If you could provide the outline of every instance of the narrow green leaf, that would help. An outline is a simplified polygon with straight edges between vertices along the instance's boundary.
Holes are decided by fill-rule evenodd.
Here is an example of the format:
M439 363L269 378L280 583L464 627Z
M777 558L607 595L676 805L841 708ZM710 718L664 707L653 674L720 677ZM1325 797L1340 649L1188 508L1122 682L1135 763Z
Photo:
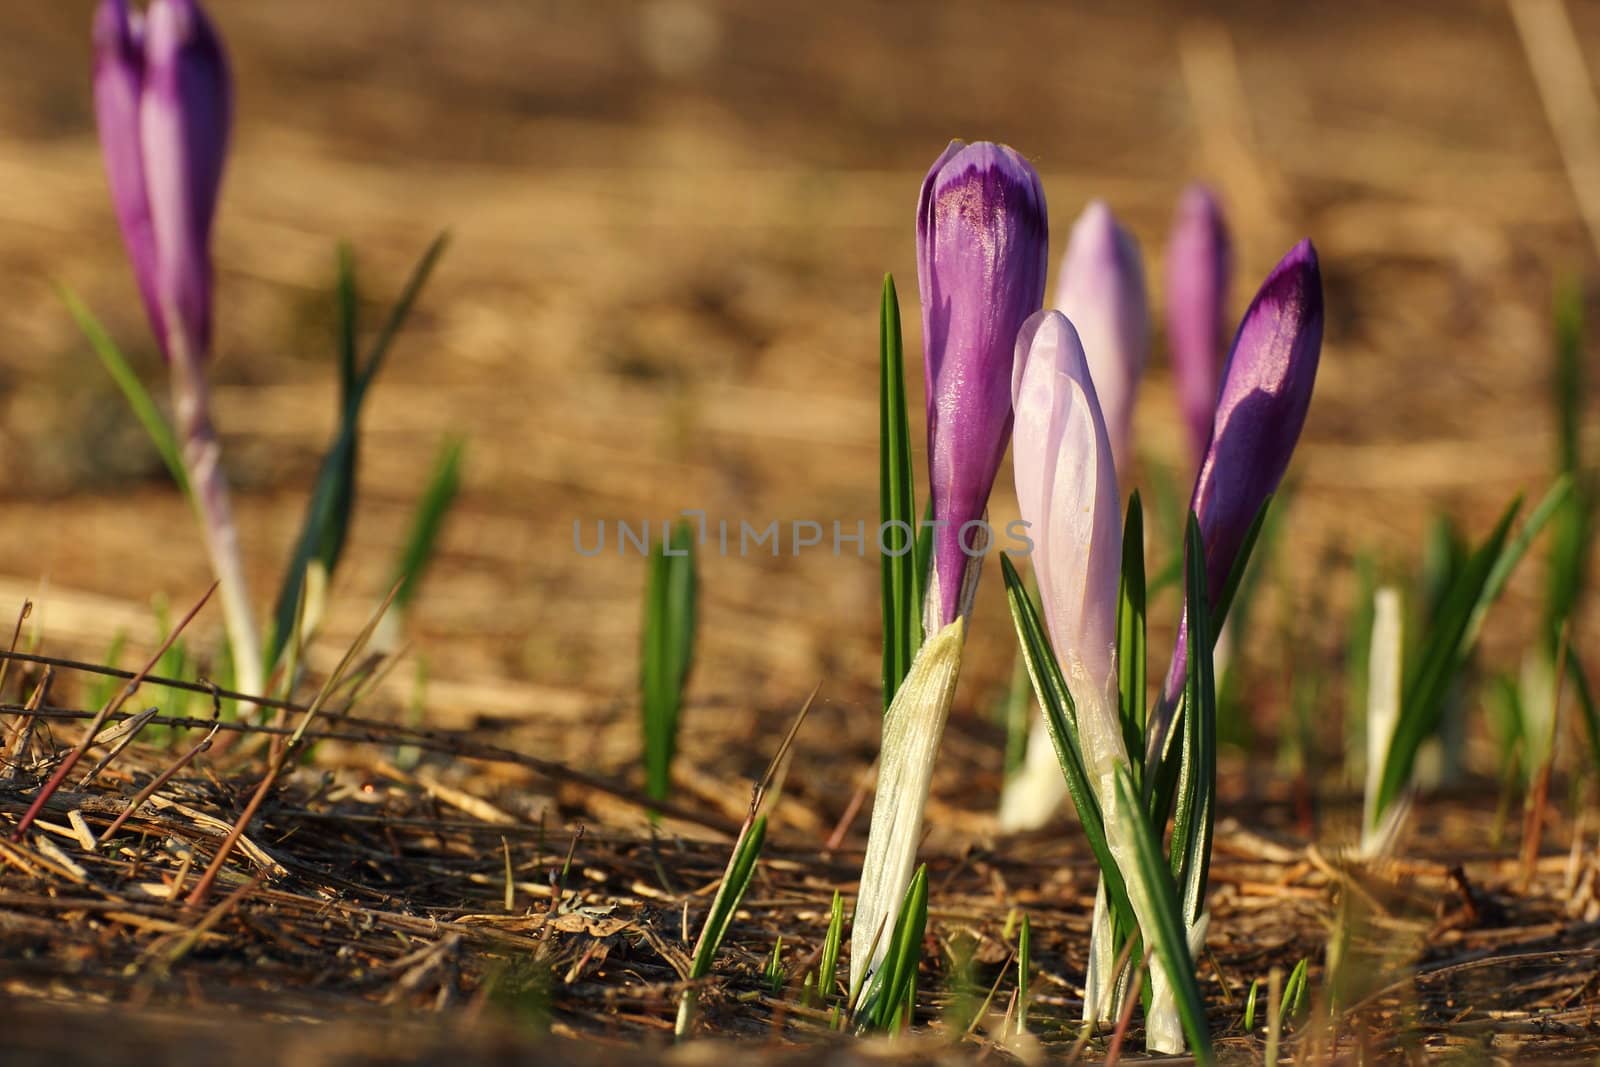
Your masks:
M765 815L761 815L745 825L735 845L721 883L714 897L695 947L688 976L691 981L702 979L708 974L728 928L750 884L764 841L767 822ZM680 1039L687 1033L692 1022L695 1002L695 992L692 987L685 990L680 1000L674 1035Z
M1600 711L1579 657L1569 652L1564 665L1571 679L1577 696L1578 706L1584 722L1586 735L1589 742L1592 768L1600 769Z
M58 286L57 291L69 313L108 373L123 395L133 413L143 427L173 478L186 496L190 495L189 483L175 434L148 392L109 334L73 291L64 286Z
M1259 979L1253 979L1249 989L1243 1016L1243 1027L1247 1033L1255 1029L1255 1019L1259 987Z
M1306 994L1308 978L1308 959L1302 958L1293 969L1287 982L1280 1002L1278 1023L1280 1029L1299 1015Z
M1214 826L1214 799L1216 787L1216 707L1212 652L1213 640L1209 627L1203 541L1198 520L1191 512L1185 554L1187 559L1186 592L1189 655L1184 701L1176 810L1171 847L1171 865L1182 891L1183 915L1186 926L1194 926L1203 914Z
M1132 912L1123 876L1109 850L1102 811L1089 778L1078 738L1075 708L1036 608L1008 556L1002 552L1000 559L1007 596L1023 655L1038 698L1084 834L1100 866L1113 910L1132 922Z
M1210 631L1213 642L1219 636L1241 585L1266 521L1274 496L1270 493L1263 501L1242 541L1234 562L1221 590L1215 592L1210 615Z
M1135 491L1129 498L1122 547L1122 568L1117 619L1120 711L1125 744L1133 766L1135 780L1140 781L1146 742L1147 699L1146 656L1147 637L1143 510L1139 493Z
M1564 477L1555 484L1516 535L1508 541L1511 525L1520 506L1520 497L1508 507L1484 544L1465 561L1443 595L1403 691L1400 718L1389 746L1375 811L1380 817L1408 783L1416 755L1424 740L1436 730L1449 685L1470 653L1485 616L1529 546L1570 490L1570 481Z
M842 894L836 889L832 900L830 920L825 937L819 967L818 991L825 1001L833 996L836 990L838 961L841 949L844 924L844 908Z
M461 464L465 449L464 439L457 437L447 437L441 444L434 467L417 507L409 534L395 570L395 579L400 583L394 604L403 611L414 598L422 576L433 555L444 521L459 491Z
M1119 817L1128 823L1134 848L1133 870L1127 874L1138 898L1143 900L1140 925L1173 990L1181 1024L1195 1060L1204 1065L1215 1061L1193 960L1190 953L1178 893L1161 852L1160 843L1139 800L1138 790L1125 768L1117 768L1115 795Z
M1017 962L1018 979L1017 992L1017 1011L1016 1032L1019 1037L1026 1032L1027 1015L1029 1002L1031 971L1031 931L1029 917L1024 913L1022 917L1018 937Z
M857 1032L879 1031L886 1032L894 1030L899 1020L909 1021L910 1015L906 1005L914 1002L915 985L927 915L927 870L925 864L920 866L908 886L891 935L888 950L879 968L868 981L858 1013L861 1020Z
M652 557L646 599L641 662L641 702L647 794L662 802L670 794L670 770L676 747L683 693L692 664L697 612L697 582L695 562L695 529L689 524L681 521Z
M296 546L285 569L274 611L274 624L268 640L266 663L275 667L290 637L307 569L313 561L320 562L331 581L341 557L355 503L360 415L363 403L396 335L403 325L448 241L442 234L432 242L410 276L403 291L361 368L356 368L349 354L354 351L357 307L353 259L347 247L340 247L335 301L339 317L336 340L340 364L341 397L339 425L319 469Z
M884 551L880 552L881 568L883 631L883 706L886 713L909 669L921 639L921 602L917 564L913 467L906 407L904 355L898 300L892 276L885 275L880 312L880 510Z

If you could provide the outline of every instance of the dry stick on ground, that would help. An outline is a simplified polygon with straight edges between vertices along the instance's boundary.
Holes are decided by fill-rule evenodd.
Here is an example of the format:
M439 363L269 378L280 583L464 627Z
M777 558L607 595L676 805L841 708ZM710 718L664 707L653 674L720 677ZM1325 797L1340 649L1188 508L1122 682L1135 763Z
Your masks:
M3 752L4 770L4 777L11 777L25 754L28 739L45 695L53 678L54 668L47 667L22 711L16 726L6 741Z
M1528 64L1582 218L1596 251L1600 253L1600 100L1596 96L1579 39L1562 0L1509 0L1509 9L1528 60Z
M222 868L250 821L254 818L288 762L289 758L298 748L310 723L314 720L322 705L363 650L399 590L401 583L397 582L324 683L303 716L299 725L286 743L274 743L267 770L257 788L218 849L216 854L186 901L186 907L195 908L203 904Z
M58 788L95 740L96 736L105 723L136 691L144 677L168 650L208 601L217 588L217 583L213 582L206 592L173 629L143 670L137 673L126 685L110 698L90 722L83 739L68 755L40 791L13 833L12 840L20 841L49 798Z
M200 754L210 749L221 725L220 721L215 721L210 730L202 740L154 778L132 799L121 813L114 819L101 836L101 841L110 840L132 815L178 772L184 768ZM213 695L213 720L220 720L221 700Z
M9 648L12 653L16 652L16 647L20 639L20 634L26 620L30 617L33 605L31 600L24 599L19 612L16 624ZM4 685L9 672L10 662L8 658L4 663L0 663L0 693L3 693Z
M458 732L399 724L323 709L317 719L350 724L356 731L308 731L305 738L316 740L408 744L436 753L515 764L555 781L563 781L615 797L640 808L653 809L663 814L731 837L738 833L738 826L715 815L686 808L674 802L652 800L641 791L597 775L573 769L564 764L467 738ZM213 685L127 671L76 660L26 653L0 653L0 657L111 677L138 678L140 684L150 684L229 699L250 701L260 707L304 713L308 706L286 700L252 697ZM220 724L224 733L290 734L288 727L236 722ZM212 720L160 715L150 721L158 725L207 729ZM91 713L67 709L40 709L39 717L63 720L89 718Z

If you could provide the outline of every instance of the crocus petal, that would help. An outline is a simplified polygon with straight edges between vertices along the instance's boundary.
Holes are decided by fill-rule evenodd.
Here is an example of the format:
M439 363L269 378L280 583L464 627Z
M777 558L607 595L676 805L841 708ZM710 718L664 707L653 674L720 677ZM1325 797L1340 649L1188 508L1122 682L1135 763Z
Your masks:
M165 328L156 286L156 247L145 183L140 133L140 106L144 85L143 28L141 15L130 11L126 0L104 0L95 16L93 90L98 134L115 212L151 327L164 346Z
M154 0L147 14L145 84L139 119L150 216L154 226L158 294L171 325L166 337L170 355L179 343L191 359L202 360L210 348L212 272L209 247L210 233L219 194L231 119L231 82L220 38L195 0Z
M1138 384L1146 363L1151 336L1143 265L1136 239L1120 225L1104 201L1091 201L1074 225L1063 261L1055 306L1072 321L1083 344L1119 472L1129 471L1132 419Z
M1196 482L1190 506L1198 515L1206 557L1207 589L1214 595L1230 576L1244 539L1263 503L1279 487L1304 423L1313 390L1323 333L1323 297L1319 264L1313 245L1307 240L1296 245L1270 273L1243 318L1225 367L1212 438ZM1187 667L1187 603L1177 646L1166 681L1163 704L1168 715L1183 686Z
M1225 307L1231 272L1231 249L1226 225L1217 201L1207 188L1196 183L1185 190L1177 206L1166 258L1166 330L1179 404L1189 432L1195 465L1202 462L1210 440L1217 399L1222 353Z
M929 172L922 187L917 220L918 263L923 325L931 495L935 520L926 630L935 633L967 609L976 568L963 543L973 549L971 530L963 538L962 527L982 519L1011 426L1010 391L1014 344L1021 325L1042 304L1048 239L1044 194L1036 171L1011 148L984 142L966 145L953 141Z
M1086 355L1072 323L1059 312L1042 312L1029 319L1018 336L1013 457L1019 508L1034 546L1031 558L1040 589L1045 618L1058 659L1072 682L1070 663L1077 664L1103 701L1105 680L1113 676L1121 548L1118 485L1107 429Z

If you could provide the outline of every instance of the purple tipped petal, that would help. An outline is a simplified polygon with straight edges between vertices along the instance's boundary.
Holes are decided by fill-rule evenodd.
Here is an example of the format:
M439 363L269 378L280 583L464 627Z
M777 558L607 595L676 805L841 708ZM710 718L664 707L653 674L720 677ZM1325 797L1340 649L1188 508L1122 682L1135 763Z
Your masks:
M1223 349L1225 307L1231 271L1231 249L1226 225L1217 201L1206 187L1196 184L1188 187L1179 200L1166 257L1166 327L1174 377L1182 414L1189 430L1194 461L1198 467L1210 442Z
M1310 240L1301 241L1285 256L1267 278L1243 318L1225 366L1212 439L1197 479L1191 505L1199 518L1206 555L1207 590L1213 595L1220 591L1233 568L1244 539L1267 496L1277 489L1300 435L1312 395L1323 333L1323 295L1318 259ZM1166 681L1165 694L1169 705L1181 691L1187 666L1187 625L1180 627L1178 646Z
M1011 148L984 142L967 145L952 141L925 178L918 207L917 242L924 345L931 490L935 522L928 613L929 632L941 629L960 614L969 558L962 546L961 527L982 518L1010 429L1012 364L1018 329L1042 304L1048 239L1044 194L1036 171Z
M1115 669L1114 652L1121 563L1120 500L1113 453L1088 362L1074 326L1060 312L1048 311L1031 316L1017 337L1014 397L1013 461L1019 509L1033 544L1031 559L1054 647L1081 709L1102 705ZM1088 682L1095 688L1091 693L1075 682Z
M174 342L180 340L192 359L203 359L210 347L212 274L209 247L210 231L219 194L231 119L231 86L226 58L215 30L195 0L154 0L148 11L146 35L146 84L139 118L150 216L154 226L158 284L163 308L175 312L181 338L168 331L169 356Z
M143 33L142 17L129 11L127 0L104 0L96 14L94 25L94 63L93 86L98 133L114 208L151 326L165 348L164 320L156 287L156 247L145 184L139 113L144 84Z
M1076 328L1086 354L1119 471L1127 472L1131 457L1131 424L1138 383L1148 355L1150 328L1143 265L1136 240L1117 221L1105 202L1095 200L1087 207L1074 225L1063 264L1055 303Z

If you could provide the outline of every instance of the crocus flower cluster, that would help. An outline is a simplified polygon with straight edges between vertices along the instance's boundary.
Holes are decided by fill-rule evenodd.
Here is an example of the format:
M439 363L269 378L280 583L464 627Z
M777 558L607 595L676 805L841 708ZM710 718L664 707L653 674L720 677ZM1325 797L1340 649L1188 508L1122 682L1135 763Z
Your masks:
M231 78L219 35L196 0L154 0L142 15L123 0L103 0L95 19L94 97L98 131L116 215L152 329L169 365L179 443L191 493L219 587L235 667L237 688L254 695L262 689L260 651L217 439L211 423L205 369L212 345L213 281L210 241L227 151L232 109Z
M926 379L928 448L934 530L924 622L927 637L886 713L875 802L852 931L852 986L858 986L881 961L914 865L935 758L953 697L970 609L985 549L982 520L1011 429L1013 359L1018 332L1043 301L1048 241L1044 195L1036 171L1012 149L997 144L952 142L931 168L922 186L917 213L917 245Z

